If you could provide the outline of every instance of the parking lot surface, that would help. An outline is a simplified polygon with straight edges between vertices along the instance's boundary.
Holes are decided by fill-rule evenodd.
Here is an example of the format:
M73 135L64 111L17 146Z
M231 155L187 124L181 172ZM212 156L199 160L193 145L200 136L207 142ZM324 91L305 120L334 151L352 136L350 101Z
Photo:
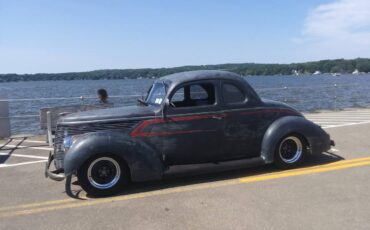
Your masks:
M232 171L223 171L231 166L215 165L208 165L204 167L190 166L175 170L163 181L135 184L131 186L123 193L113 197L96 199L88 197L77 185L73 185L73 189L80 199L69 198L64 192L64 183L56 182L44 178L43 171L50 147L44 142L44 138L18 138L0 141L0 229L370 229L370 144L369 140L370 130L370 110L362 110L349 113L334 113L306 115L315 122L328 122L323 125L337 144L329 153L310 157L306 165L294 170L279 171L270 166L251 168L240 168L241 165L234 165Z

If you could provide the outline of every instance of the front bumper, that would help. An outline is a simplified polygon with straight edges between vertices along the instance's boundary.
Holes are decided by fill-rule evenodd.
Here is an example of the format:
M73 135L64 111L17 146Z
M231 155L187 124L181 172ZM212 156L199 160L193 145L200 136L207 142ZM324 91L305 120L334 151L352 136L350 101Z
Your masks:
M63 169L59 169L52 171L51 172L50 167L51 164L54 160L54 156L50 150L48 160L45 166L45 177L57 181L61 181L65 179L65 176L63 172Z

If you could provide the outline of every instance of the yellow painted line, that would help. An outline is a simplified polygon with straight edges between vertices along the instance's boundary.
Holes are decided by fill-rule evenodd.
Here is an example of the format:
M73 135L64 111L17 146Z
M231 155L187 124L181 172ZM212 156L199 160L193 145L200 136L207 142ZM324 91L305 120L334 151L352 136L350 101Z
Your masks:
M320 165L310 166L302 168L293 169L282 171L277 172L273 172L273 174L283 174L287 172L295 172L304 171L308 169L321 168L326 167L330 167L334 165L340 165L352 163L357 162L370 161L370 157L364 157L362 158L358 158L347 160L341 160L334 162Z
M92 199L84 201L77 202L64 204L65 205L43 207L39 208L28 209L3 213L0 213L0 218L6 217L10 217L26 215L41 213L52 211L61 210L71 208L83 207L101 204L105 204L110 203L121 201L136 199L163 195L191 191L220 187L222 186L239 184L238 179L233 179L235 180L230 180L219 182L195 185L191 185L180 187L153 191L134 194L124 195L116 197L110 198Z
M349 160L345 160L324 165L309 167L301 169L284 171L285 172L272 173L256 176L247 177L236 179L215 182L178 187L133 194L119 196L117 197L97 199L90 199L83 201L75 201L72 199L59 200L9 207L12 209L21 209L19 210L9 210L7 211L1 210L0 217L10 217L34 214L65 209L83 207L101 204L105 204L115 202L149 197L198 190L207 189L252 182L263 181L282 178L324 172L356 167L370 165L370 157L366 157L364 158L360 158Z
M71 202L75 202L76 200L77 199L68 198L70 199L54 200L50 200L50 201L34 203L26 204L12 206L2 207L0 208L0 212L17 209L22 209L38 207L43 206L51 205L62 204Z
M361 166L370 165L370 161L365 161L363 162L359 162L347 164L335 165L330 167L314 168L307 168L306 170L298 171L287 171L282 173L276 174L270 174L259 176L241 178L239 179L241 183L245 183L275 179L301 175L317 173L331 171Z
M68 198L69 199L53 200L41 202L37 202L28 204L17 205L4 207L0 207L0 212L10 210L32 208L51 205L61 204L80 201L79 200ZM341 160L336 162L330 163L324 165L320 165L303 168L301 168L289 170L289 172L293 172L297 171L306 170L309 168L317 168L328 167L334 165L346 164L355 162L364 161L370 160L370 157L365 157L361 158L357 158L348 160ZM282 171L278 172L274 172L274 174L278 174L285 173L288 171ZM86 197L83 197L83 199L88 200L86 199L90 199Z

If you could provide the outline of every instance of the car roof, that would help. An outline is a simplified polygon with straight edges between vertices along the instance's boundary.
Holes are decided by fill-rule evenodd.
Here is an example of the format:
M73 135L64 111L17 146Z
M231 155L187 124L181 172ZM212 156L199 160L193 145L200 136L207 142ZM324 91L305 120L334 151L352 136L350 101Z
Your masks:
M245 82L243 78L237 74L231 72L220 70L199 70L195 71L190 71L177 73L164 76L158 79L157 81L165 82L170 85L176 85L192 81L203 80L219 80L217 79L232 80L241 81Z
M262 101L261 100L258 95L245 79L241 76L237 74L230 72L222 70L196 70L198 71L193 71L181 72L164 76L155 81L158 82L163 82L168 85L168 92L170 92L180 84L194 81L207 80L230 80L235 82L240 87L249 95L250 99L258 103Z

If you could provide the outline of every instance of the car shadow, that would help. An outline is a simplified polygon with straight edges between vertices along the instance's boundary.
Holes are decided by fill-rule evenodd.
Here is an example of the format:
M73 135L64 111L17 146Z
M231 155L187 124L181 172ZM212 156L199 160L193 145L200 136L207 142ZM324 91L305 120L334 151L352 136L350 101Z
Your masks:
M24 138L17 143L14 147L8 147L8 144L12 142L13 140L13 138L9 138L5 143L0 146L0 151L10 151L6 154L8 155L1 155L0 158L0 164L4 164L18 148L25 140L25 138Z
M250 177L269 173L282 172L285 170L280 170L272 165L248 166L237 164L225 167L221 164L218 165L214 164L208 164L210 165L191 167L186 167L173 173L166 174L162 180L158 181L131 183L129 187L127 187L125 191L114 196L120 196L166 189L198 184L202 184L226 180ZM296 169L314 166L318 166L327 164L342 160L344 160L344 158L338 155L331 153L325 153L321 154L308 156L304 164ZM73 190L78 193L76 194L75 199L80 196L82 190ZM97 198L88 194L87 195L88 198Z

